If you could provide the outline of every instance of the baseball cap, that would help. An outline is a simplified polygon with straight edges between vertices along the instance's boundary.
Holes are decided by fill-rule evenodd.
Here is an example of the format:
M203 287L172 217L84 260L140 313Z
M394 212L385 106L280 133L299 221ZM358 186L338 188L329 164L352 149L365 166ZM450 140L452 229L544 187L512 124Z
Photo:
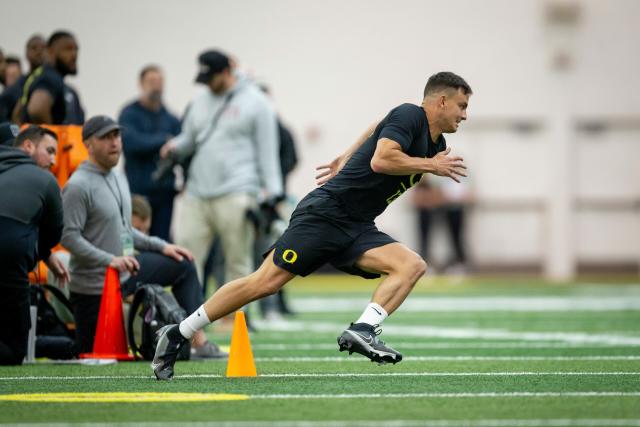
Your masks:
M199 72L195 81L198 83L208 83L214 75L230 67L230 62L228 57L219 51L213 50L204 51L198 58L199 66Z
M7 146L13 146L15 139L18 135L20 131L18 125L8 122L0 124L0 145Z
M114 120L107 116L103 115L99 115L91 118L83 125L82 134L83 140L86 140L93 136L96 136L100 138L112 131L121 129L121 126L117 124Z

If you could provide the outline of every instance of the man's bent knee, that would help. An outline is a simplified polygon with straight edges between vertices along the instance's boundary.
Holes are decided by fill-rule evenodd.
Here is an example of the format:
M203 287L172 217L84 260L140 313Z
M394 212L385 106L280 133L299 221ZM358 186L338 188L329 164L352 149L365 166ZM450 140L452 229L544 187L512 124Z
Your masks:
M394 266L394 270L395 274L399 274L408 278L410 283L415 283L419 279L426 273L427 267L426 262L418 255L412 252L412 255L406 258Z
M416 276L416 280L420 279L426 272L427 270L427 264L424 259L420 258L422 257L417 256L417 257L413 262L412 268L414 273Z

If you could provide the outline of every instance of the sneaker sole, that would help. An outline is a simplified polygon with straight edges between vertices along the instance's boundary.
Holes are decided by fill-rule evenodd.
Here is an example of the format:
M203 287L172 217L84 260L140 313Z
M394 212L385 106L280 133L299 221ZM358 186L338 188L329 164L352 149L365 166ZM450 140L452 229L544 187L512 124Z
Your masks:
M375 349L355 334L353 334L348 331L344 331L342 335L337 340L340 352L348 351L350 355L355 352L368 358L373 362L380 364L390 363L395 364L402 360L402 356L387 352L383 352Z

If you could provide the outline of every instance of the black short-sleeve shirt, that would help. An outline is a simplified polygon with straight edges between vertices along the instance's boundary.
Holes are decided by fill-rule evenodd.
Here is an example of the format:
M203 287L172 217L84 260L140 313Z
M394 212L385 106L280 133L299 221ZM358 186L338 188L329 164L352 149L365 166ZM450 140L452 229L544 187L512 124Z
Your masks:
M28 101L36 90L44 90L48 92L53 99L53 104L51 109L51 113L53 124L64 124L66 115L65 88L63 78L54 68L47 64L35 70L30 78L28 78L23 89L26 93ZM30 118L28 115L27 108L23 108L23 120L26 122L31 122Z
M372 135L359 147L339 173L316 191L328 193L342 202L350 215L357 219L368 221L372 221L385 210L387 206L420 180L422 174L404 175L388 175L374 172L371 168L370 163L379 139L388 138L400 144L404 153L412 157L431 157L446 149L446 142L442 134L434 143L430 136L428 123L425 112L421 107L407 103L394 108L378 125Z

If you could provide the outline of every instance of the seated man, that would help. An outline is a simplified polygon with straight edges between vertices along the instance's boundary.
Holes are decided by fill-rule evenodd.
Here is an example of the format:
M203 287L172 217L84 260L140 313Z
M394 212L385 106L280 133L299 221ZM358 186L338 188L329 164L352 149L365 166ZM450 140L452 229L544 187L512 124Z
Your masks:
M134 193L132 196L132 227L146 235L150 234L152 218L152 210L151 206L145 197Z
M82 135L89 157L70 178L63 191L64 224L62 243L71 253L70 269L72 274L70 285L70 298L76 320L76 337L80 352L92 351L106 267L111 266L119 271L123 295L133 293L139 283L153 283L172 287L173 294L180 305L188 312L197 308L204 301L190 251L158 238L146 236L131 226L131 197L126 179L112 170L118 162L122 149L119 125L107 116L95 116L84 124ZM193 345L196 357L218 358L227 356L213 344L208 342L204 332L194 336ZM141 252L134 256L134 248Z

